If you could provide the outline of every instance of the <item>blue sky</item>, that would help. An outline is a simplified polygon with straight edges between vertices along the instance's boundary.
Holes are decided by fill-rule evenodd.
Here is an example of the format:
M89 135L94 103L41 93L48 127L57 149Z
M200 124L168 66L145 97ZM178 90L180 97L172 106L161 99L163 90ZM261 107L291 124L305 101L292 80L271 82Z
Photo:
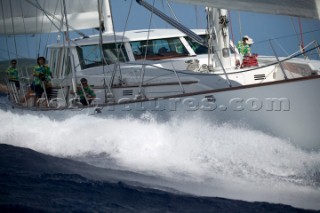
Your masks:
M285 16L280 16L233 11L230 11L234 38L237 42L241 37L239 21L241 24L241 29L242 35L248 35L254 39L255 43L252 48L254 53L263 54L271 54L272 52L268 43L268 39L276 39L272 41L279 55L287 55L298 49L298 37L294 34L299 31L298 19ZM178 3L171 3L172 8L180 22L191 28L205 28L206 26L204 7L187 5ZM44 54L43 47L49 39L49 43L56 40L56 36L47 37L47 35L33 36L16 36L17 50L22 57L30 57L35 58L39 48L37 43L42 42L40 55ZM127 29L145 29L149 27L149 21L151 16L149 11L137 4L134 0L132 4L133 6L127 24ZM111 0L112 9L114 20L114 26L117 31L123 31L126 22L127 16L131 2L131 0ZM320 43L320 20L301 19L303 32L311 32L303 36L304 42L306 44L316 39ZM0 37L0 60L15 57L15 51L13 37L8 38ZM171 27L158 18L153 15L151 24L151 28L160 28ZM156 0L155 6L166 13L172 15L165 1ZM7 43L11 52L10 57L7 52ZM152 4L153 0L147 1ZM85 31L88 33L92 33L92 31Z

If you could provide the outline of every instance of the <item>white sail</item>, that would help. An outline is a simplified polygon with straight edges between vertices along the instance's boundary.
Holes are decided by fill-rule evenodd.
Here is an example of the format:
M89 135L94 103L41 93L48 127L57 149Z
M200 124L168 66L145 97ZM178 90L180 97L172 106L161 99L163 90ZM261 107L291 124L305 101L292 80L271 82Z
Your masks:
M56 32L60 30L65 31L65 19L63 19L64 9L63 0L0 0L0 34L32 34L39 33ZM83 29L99 27L99 19L97 1L95 0L65 0L68 22L70 26L70 30L78 29Z
M194 4L214 7L216 8L247 11L252 12L274 14L281 15L296 16L303 17L307 18L320 19L320 0L174 0L172 1Z

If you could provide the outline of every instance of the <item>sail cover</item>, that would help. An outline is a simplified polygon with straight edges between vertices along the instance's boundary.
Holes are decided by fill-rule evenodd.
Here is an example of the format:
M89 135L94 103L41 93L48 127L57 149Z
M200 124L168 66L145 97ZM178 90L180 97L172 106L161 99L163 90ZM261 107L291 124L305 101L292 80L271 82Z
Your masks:
M295 16L316 19L320 19L320 0L171 0L173 1L194 4L214 7L216 8L236 10L246 11L260 13L264 13L282 15Z
M0 34L30 34L41 33L56 32L60 30L64 31L66 30L65 19L63 19L64 9L63 0L0 0ZM77 30L98 27L99 24L97 0L64 0L65 3L70 30Z

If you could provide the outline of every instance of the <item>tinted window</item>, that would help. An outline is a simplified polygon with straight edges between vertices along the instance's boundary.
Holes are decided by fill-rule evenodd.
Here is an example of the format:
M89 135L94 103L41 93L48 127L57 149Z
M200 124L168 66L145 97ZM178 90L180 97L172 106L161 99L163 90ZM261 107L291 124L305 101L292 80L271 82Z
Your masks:
M91 45L78 46L77 51L79 56L80 64L82 69L102 65L104 60L103 59L102 53L103 53L107 64L111 64L115 63L119 61L124 62L128 61L128 57L124 47L124 45L116 44L103 44L103 50L102 52L98 44L95 44Z
M147 60L159 60L167 58L179 57L189 55L188 51L186 49L182 43L179 38L166 38L164 39L158 39L146 41L146 40L131 42L130 43L134 56L136 60L144 59L145 55Z
M207 54L208 52L208 48L205 46L201 45L190 38L189 37L185 37L185 38L189 44L196 54ZM200 37L201 37L206 40L207 40L207 36L205 35L200 35Z

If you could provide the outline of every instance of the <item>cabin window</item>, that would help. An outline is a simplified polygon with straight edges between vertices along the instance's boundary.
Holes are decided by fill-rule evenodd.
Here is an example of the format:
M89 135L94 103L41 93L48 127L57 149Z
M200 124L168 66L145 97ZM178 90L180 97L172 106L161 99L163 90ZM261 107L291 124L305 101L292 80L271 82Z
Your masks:
M208 48L205 46L201 45L190 38L189 37L185 37L185 38L189 44L196 54L207 54L208 52ZM206 40L207 40L207 35L198 35L201 37Z
M128 57L124 44L103 44L103 51L107 64L113 64L118 62L125 62L129 61Z
M146 41L147 40L130 42L131 47L133 53L136 60L141 60L145 58L147 60L161 60L167 58L181 57L189 54L187 50L182 43L179 38L169 38L165 39L158 39Z
M189 37L185 37L185 38L189 44L196 54L207 54L208 52L208 48L205 46L201 45L194 41L190 38ZM235 54L235 50L234 46L230 44L230 49L229 47L231 54ZM207 35L198 35L201 37L206 40L208 39Z
M102 65L104 61L102 54L103 52L106 63L107 64L113 64L119 61L122 62L126 62L129 60L125 49L124 45L116 44L103 44L103 51L101 51L101 49L98 44L93 44L95 45L89 45L79 46L78 45L77 50L79 57L80 64L82 69L98 66Z

